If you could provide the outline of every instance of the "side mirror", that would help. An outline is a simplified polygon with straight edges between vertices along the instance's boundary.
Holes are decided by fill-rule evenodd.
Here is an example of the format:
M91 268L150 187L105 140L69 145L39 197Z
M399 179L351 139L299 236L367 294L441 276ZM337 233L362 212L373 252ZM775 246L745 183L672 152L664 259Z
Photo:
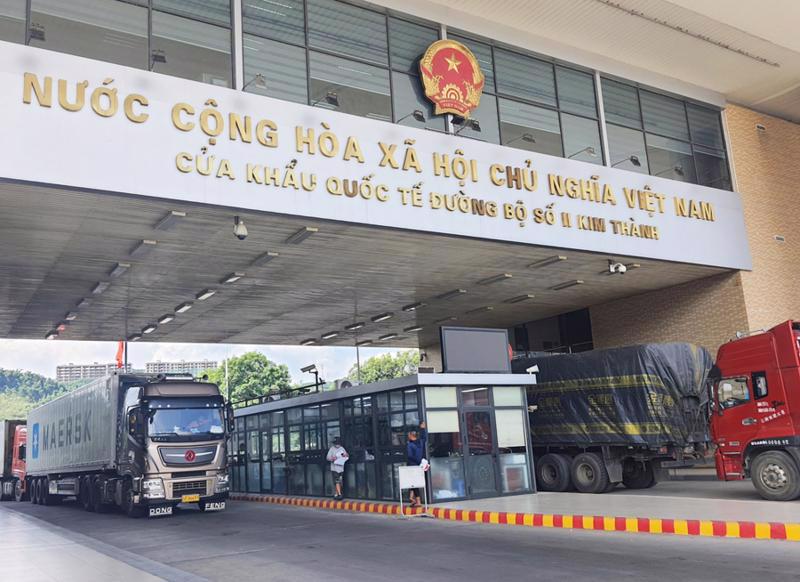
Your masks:
M228 432L232 434L235 430L235 421L234 410L232 404L228 403L226 406L226 412Z
M140 443L144 441L143 418L143 414L141 408L134 408L129 411L128 416L128 434L135 440Z

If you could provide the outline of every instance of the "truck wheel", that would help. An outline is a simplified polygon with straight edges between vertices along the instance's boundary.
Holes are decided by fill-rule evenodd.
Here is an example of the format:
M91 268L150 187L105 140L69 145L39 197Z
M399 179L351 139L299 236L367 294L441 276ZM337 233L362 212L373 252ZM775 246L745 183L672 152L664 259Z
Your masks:
M537 484L539 489L543 491L548 491L563 492L568 490L572 487L572 482L570 472L570 459L567 455L548 453L541 457L536 465Z
M135 505L133 500L134 494L131 479L127 479L123 482L121 499L122 503L121 507L123 512L128 516L132 518L139 518L143 516L145 509L142 507Z
M91 485L91 479L88 477L82 477L80 481L79 488L79 494L78 499L80 503L86 511L93 511L91 503L90 495Z
M651 463L630 460L623 463L623 483L627 489L646 489L654 486L656 482L654 471Z
M757 456L751 464L751 478L756 489L764 499L776 501L790 501L800 497L800 471L792 458L786 453L782 451L767 451Z
M609 483L609 478L607 470L601 457L594 453L581 453L574 458L572 462L571 471L572 480L579 492L584 493L605 493Z
M22 502L27 500L29 496L27 492L23 490L23 480L17 480L15 484L14 493L15 500L18 502Z
M106 513L109 509L108 505L103 503L100 488L101 484L96 480L92 480L89 492L91 510L97 513Z
M31 504L36 504L35 485L36 480L32 479L28 479L28 498Z
M10 501L13 496L13 483L9 482L2 482L0 485L0 502ZM12 493L9 493L9 489L10 489Z

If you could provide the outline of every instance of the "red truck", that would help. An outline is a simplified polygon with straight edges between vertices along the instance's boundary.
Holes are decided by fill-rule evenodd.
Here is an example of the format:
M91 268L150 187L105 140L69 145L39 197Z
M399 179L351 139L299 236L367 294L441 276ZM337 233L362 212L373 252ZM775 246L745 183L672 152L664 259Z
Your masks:
M6 420L0 420L0 501L7 501L13 499L20 501L27 500L26 477L26 466L25 462L27 429L24 421Z

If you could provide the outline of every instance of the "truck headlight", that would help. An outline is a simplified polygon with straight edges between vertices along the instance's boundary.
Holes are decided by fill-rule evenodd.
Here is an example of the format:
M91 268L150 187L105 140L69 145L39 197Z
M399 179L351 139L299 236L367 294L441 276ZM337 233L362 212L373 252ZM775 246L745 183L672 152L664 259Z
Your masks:
M221 493L229 491L229 476L227 473L217 474L217 479L215 487L215 493Z
M163 481L161 478L155 478L153 479L147 479L142 481L142 491L145 498L154 499L158 499L165 498L165 493Z

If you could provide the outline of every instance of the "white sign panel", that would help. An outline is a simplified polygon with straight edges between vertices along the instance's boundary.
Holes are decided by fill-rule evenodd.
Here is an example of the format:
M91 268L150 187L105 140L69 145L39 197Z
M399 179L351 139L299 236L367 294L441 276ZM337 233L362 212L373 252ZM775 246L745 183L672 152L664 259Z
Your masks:
M416 488L426 488L424 471L420 466L400 466L398 469L399 488L402 490Z
M0 112L6 143L0 162L0 179L31 182L216 205L304 217L368 225L632 256L743 269L751 268L739 194L719 190L367 119L20 45L0 42Z

